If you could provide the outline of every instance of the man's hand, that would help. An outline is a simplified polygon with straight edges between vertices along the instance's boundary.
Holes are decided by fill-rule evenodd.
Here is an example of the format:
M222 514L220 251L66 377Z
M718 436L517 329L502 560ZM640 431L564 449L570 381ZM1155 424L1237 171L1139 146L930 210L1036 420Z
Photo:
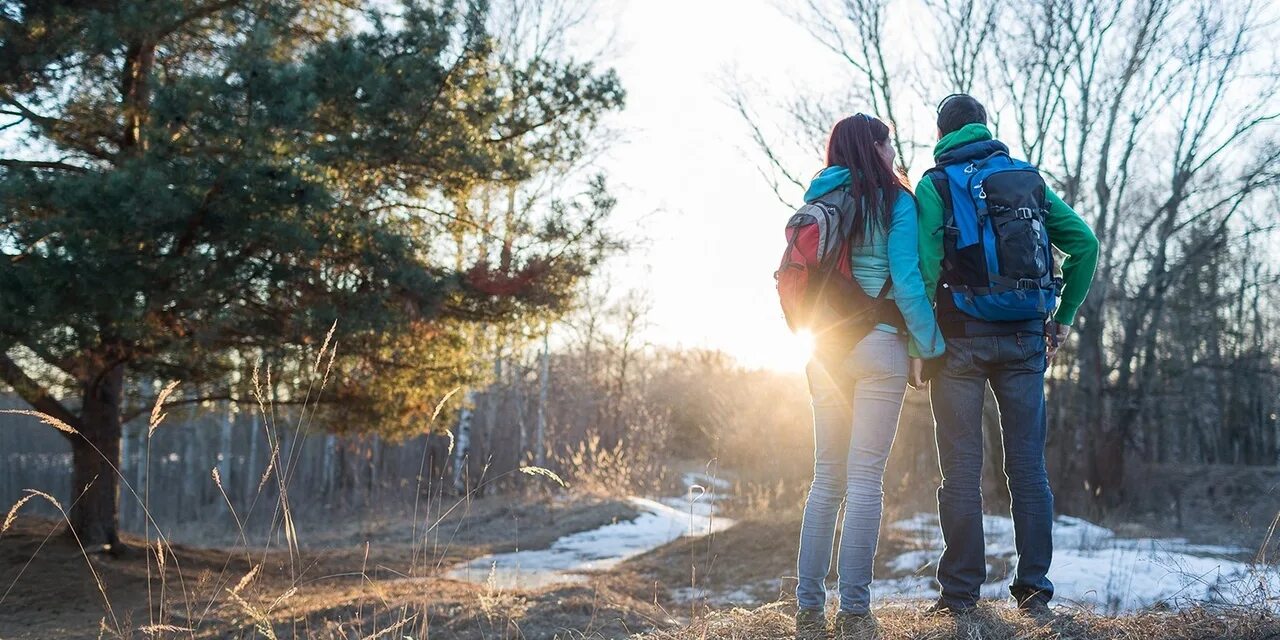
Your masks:
M909 372L908 383L913 389L920 390L925 388L928 383L924 379L923 375L924 369L924 360L919 358L911 358L909 364Z
M1047 345L1046 354L1049 361L1052 361L1062 344L1067 340L1071 329L1070 325L1062 324L1051 320L1046 326L1046 331Z

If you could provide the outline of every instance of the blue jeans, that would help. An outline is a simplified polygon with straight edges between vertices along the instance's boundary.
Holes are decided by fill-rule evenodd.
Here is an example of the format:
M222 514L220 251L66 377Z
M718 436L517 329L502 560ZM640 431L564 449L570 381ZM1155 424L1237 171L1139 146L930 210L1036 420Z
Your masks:
M873 560L878 541L883 499L883 472L896 432L906 386L907 356L905 339L895 334L874 330L844 357L825 361L816 358L807 368L814 418L815 452L814 480L805 505L799 550L797 599L801 609L824 609L826 597L825 579L830 570L837 516L842 502L846 502L838 563L841 610L862 614L869 610Z
M1044 388L1046 357L1044 335L1025 334L948 339L944 367L931 385L931 402L936 424L936 438L943 483L938 491L939 513L945 547L936 572L943 600L952 606L967 607L976 603L987 574L982 515L981 477L983 462L982 410L985 386L989 381L998 404L1005 460L1004 471L1008 481L1018 560L1010 591L1020 602L1032 596L1047 601L1053 596L1053 586L1047 577L1052 557L1053 498L1046 473L1044 454L1047 427Z

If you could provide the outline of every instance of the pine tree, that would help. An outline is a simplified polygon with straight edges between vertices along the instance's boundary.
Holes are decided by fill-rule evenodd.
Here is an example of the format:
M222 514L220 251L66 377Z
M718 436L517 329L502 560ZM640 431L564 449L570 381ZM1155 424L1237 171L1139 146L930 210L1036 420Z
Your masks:
M600 224L614 204L598 179L578 198L537 208L512 201L501 233L473 204L582 157L598 133L601 115L620 106L624 96L614 73L572 60L497 56L486 5L430 2L372 3L359 11L338 0L0 0L0 380L33 407L74 427L71 523L83 543L117 545L118 467L122 424L145 407L157 381L181 380L190 392L176 402L247 398L238 374L251 362L311 351L336 322L338 385L321 415L333 428L403 432L419 426L443 391L470 375L469 327L556 312L569 298L576 283L615 245Z

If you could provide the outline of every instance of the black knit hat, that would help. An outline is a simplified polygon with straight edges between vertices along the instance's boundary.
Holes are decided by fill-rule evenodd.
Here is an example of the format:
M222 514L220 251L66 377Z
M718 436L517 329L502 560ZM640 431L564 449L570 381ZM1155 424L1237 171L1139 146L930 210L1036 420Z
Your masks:
M941 135L946 135L971 123L987 124L987 113L983 105L974 98L966 94L952 94L943 99L938 105L937 114L937 126Z

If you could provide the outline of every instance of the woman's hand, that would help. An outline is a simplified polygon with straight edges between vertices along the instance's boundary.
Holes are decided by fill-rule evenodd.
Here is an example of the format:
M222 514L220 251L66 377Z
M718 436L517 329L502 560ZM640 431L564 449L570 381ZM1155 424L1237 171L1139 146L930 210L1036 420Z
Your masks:
M909 365L909 372L908 383L913 389L920 390L926 388L928 383L924 379L923 375L924 369L924 360L919 358L910 358Z

